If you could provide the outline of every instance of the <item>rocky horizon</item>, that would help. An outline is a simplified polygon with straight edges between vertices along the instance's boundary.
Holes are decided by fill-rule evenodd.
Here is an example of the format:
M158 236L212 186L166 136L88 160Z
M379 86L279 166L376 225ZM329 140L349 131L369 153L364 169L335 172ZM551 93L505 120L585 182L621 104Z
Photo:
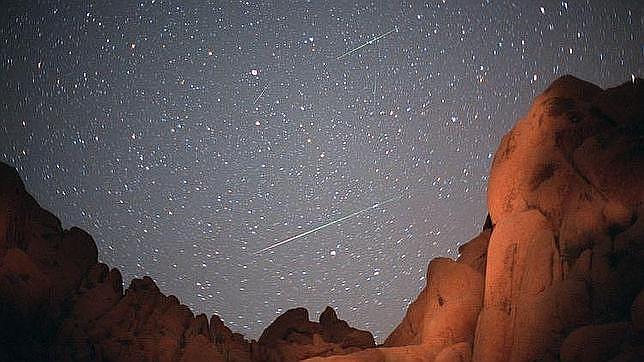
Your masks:
M289 309L266 328L257 342L228 329L218 316L195 315L175 297L164 295L149 276L133 280L125 291L119 270L98 262L98 250L91 236L76 227L64 231L57 217L40 207L11 166L0 163L0 326L0 360L209 361L294 361L306 359L332 361L512 361L549 360L580 361L595 360L636 361L644 359L644 109L644 92L640 78L606 90L571 76L563 76L537 97L527 115L504 137L493 159L488 186L488 217L480 234L460 247L458 259L436 258L429 263L425 288L408 309L403 320L379 347L370 332L352 328L329 306L314 323L304 308Z

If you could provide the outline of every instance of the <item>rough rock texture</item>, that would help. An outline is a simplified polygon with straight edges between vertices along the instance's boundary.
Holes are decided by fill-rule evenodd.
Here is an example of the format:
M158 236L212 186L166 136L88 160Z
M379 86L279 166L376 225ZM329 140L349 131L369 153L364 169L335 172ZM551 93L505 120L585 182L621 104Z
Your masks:
M16 171L0 162L0 361L209 361L213 362L272 361L295 361L301 357L326 356L336 353L347 353L374 346L373 336L368 332L356 330L337 318L334 309L328 308L321 316L320 323L309 322L306 310L290 311L276 320L258 342L245 340L243 336L233 332L214 314L210 320L203 314L196 316L175 297L163 295L151 278L134 279L124 293L121 272L97 261L97 248L91 237L79 228L63 230L57 218L39 206L26 191Z
M581 328L594 335L602 335L596 328L589 332L587 325L625 323L629 321L631 305L644 284L644 182L644 88L640 79L606 91L568 75L557 80L535 101L530 111L504 138L494 158L488 185L488 206L494 227L487 253L484 305L478 321L473 357L475 361L552 359L560 356L560 346ZM612 329L611 335L618 347L604 351L603 357L610 359L622 349L626 333L619 334Z
M535 100L529 112L503 139L494 159L488 185L489 216L480 235L460 247L458 260L435 259L429 264L426 287L410 306L404 319L381 347L345 356L333 356L330 361L609 361L644 361L644 151L644 89L641 78L606 91L568 75L557 80Z

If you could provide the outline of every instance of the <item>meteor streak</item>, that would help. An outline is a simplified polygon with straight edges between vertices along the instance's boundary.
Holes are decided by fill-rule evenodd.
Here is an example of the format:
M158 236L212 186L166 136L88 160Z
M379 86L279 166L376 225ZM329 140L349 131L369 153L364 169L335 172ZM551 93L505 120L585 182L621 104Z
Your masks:
M336 58L336 60L339 60L351 54L368 45L372 44L377 41L385 37L394 32L398 32L398 27L396 26L395 28L370 40L359 46L353 49L348 51L341 55Z
M254 106L257 102L262 96L268 87L268 85L266 85L261 92L256 98L254 102L253 103Z
M291 237L271 245L255 252L255 254L261 254L267 251L285 244L297 239L301 238L318 231L329 226L336 224L348 219L356 216L360 214L379 207L399 199L403 196L399 196L384 201L382 202L376 203L371 206L340 218L322 225L315 228L302 233Z

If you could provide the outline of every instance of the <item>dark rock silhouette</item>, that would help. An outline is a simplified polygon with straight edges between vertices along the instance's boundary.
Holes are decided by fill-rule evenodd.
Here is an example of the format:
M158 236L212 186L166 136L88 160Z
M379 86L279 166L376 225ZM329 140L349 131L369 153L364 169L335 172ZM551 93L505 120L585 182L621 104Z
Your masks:
M336 313L330 306L320 316L319 323L309 321L308 311L303 308L292 309L277 318L270 326L265 329L258 342L259 346L264 347L271 361L297 361L316 356L326 356L351 353L362 349L376 347L371 333L352 328L344 321L338 319Z
M374 346L373 336L368 332L356 330L338 318L330 307L322 314L321 323L308 322L308 311L301 309L290 311L279 317L266 331L259 342L248 341L241 335L233 332L214 314L210 320L203 314L196 316L175 297L163 295L150 277L133 280L124 292L120 272L97 261L97 248L91 237L79 228L63 230L57 218L39 206L27 192L16 171L8 165L0 163L0 361L247 361L294 361L302 358L350 352Z
M218 316L195 315L175 297L162 294L150 278L134 279L124 292L119 271L97 261L97 248L91 237L80 229L63 230L57 218L41 208L27 192L15 170L0 162L0 360L123 361L293 361L304 359L331 361L644 361L644 90L640 78L607 91L568 75L555 81L545 92L536 98L530 110L503 139L493 161L488 186L489 215L480 234L459 248L459 259L438 258L429 262L426 287L409 307L406 316L381 346L375 347L372 334L349 327L329 306L314 323L304 308L291 309L276 319L257 341L248 341L225 326Z

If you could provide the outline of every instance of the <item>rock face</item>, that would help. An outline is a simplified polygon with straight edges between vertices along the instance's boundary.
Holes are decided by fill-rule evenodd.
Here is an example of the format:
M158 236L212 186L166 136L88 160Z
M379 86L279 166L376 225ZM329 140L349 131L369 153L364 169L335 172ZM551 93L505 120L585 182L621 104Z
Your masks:
M276 319L270 326L265 329L258 342L259 347L263 349L267 361L282 361L286 362L297 361L312 357L345 354L376 346L371 333L352 328L344 321L338 319L336 313L331 307L327 307L320 317L319 323L309 321L308 310L301 308L291 309Z
M555 81L533 104L528 114L504 137L494 159L488 185L489 215L481 234L459 248L459 259L438 258L429 263L426 287L408 309L406 316L381 346L375 347L372 334L349 327L329 306L315 323L310 321L306 309L291 309L271 323L258 341L248 341L225 326L217 316L196 316L173 296L164 296L150 278L135 279L124 293L119 271L97 262L97 250L92 238L80 229L62 230L58 219L40 207L26 192L15 170L0 163L0 360L199 361L352 361L640 361L644 358L644 88L640 79L606 91L568 75Z
M478 314L481 308L483 297L483 280L482 275L468 265L444 258L437 258L430 263L427 274L427 286L408 310L407 314L401 323L386 340L384 346L390 347L414 344L420 344L431 346L428 352L436 356L444 348L456 343L465 342L472 344Z
M644 283L644 91L640 79L606 91L570 76L555 81L534 103L531 110L504 138L494 158L488 185L488 205L494 229L487 252L484 305L478 320L473 356L475 361L552 359L579 360L566 346L583 341L589 347L597 340L580 338L585 335L604 336L617 345L594 356L605 361L631 349L628 335L631 306Z
M435 259L429 264L426 287L408 309L406 316L381 347L345 356L333 356L330 361L522 361L546 360L581 361L644 361L644 140L644 89L641 78L607 91L568 75L557 80L535 100L529 112L503 139L493 161L488 188L489 216L482 234L460 247L458 260Z
M120 272L97 261L97 248L91 237L79 228L63 230L58 219L40 207L26 191L16 171L0 162L0 361L211 361L233 362L252 361L295 361L302 358L352 352L375 346L371 333L350 328L347 323L338 319L333 309L327 308L318 323L308 322L308 311L301 309L287 312L273 323L258 342L245 340L243 336L233 332L214 314L210 320L203 314L196 316L175 297L163 295L150 277L133 280L125 292Z

